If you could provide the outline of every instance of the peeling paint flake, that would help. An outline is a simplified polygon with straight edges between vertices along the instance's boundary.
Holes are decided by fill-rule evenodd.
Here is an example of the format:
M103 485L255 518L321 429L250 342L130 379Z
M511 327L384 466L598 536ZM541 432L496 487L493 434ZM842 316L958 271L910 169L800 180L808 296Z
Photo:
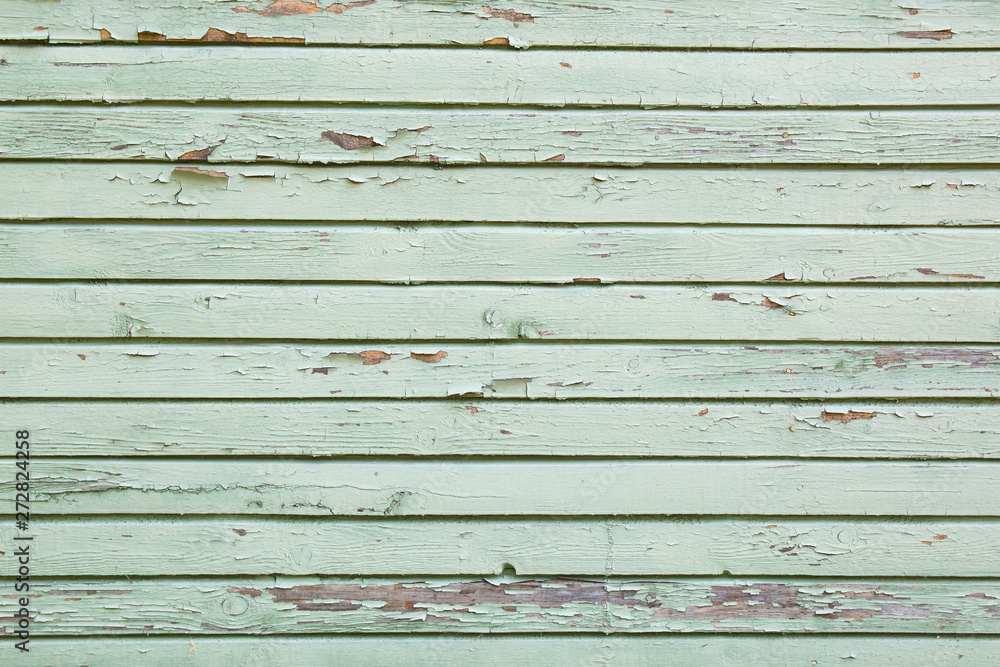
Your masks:
M225 172L195 167L175 167L173 171L174 173L179 172L185 172L199 176L202 176L212 178L228 179L229 175Z
M845 412L830 412L823 410L820 415L823 421L838 421L845 424L857 419L868 420L874 419L877 416L877 412L860 412L852 410Z
M330 131L325 131L321 133L321 139L325 141L329 141L346 150L355 150L365 147L383 146L371 137Z
M534 17L529 14L520 12L510 9L495 9L487 5L483 5L481 10L489 16L481 18L488 18L490 17L506 19L514 23L526 22L527 23L534 23Z
M139 31L135 41L142 43L178 43L182 44L205 43L259 43L282 44L305 44L305 39L301 37L257 36L250 36L245 32L229 32L214 28L208 28L203 36L194 38L180 37L169 37L164 33L148 31ZM129 40L119 40L112 37L110 32L102 30L102 41L131 41Z
M359 355L363 361L363 365L377 365L382 361L386 361L391 358L391 354L378 350L367 350L359 353Z
M239 174L245 178L269 178L273 179L277 178L277 174L274 169L265 167L245 167L240 169Z
M202 149L189 151L180 155L177 159L181 161L194 160L207 160L211 155L221 144L217 145L211 146ZM124 145L120 148L124 148Z
M937 41L953 39L954 34L951 29L943 29L945 30L925 31L898 31L896 34L902 37L910 39L928 39Z
M160 350L156 349L136 348L138 349L131 349L121 353L125 356L132 357L154 357L160 354Z
M334 13L338 15L349 9L368 6L376 4L376 0L361 0L359 1L344 3L334 3L326 7L325 11Z
M448 356L447 352L442 350L435 353L429 353L431 354L411 352L410 355L411 358L425 363L438 363Z
M236 12L243 12L254 11L259 15L268 17L281 16L309 15L322 10L338 15L349 9L376 4L376 0L364 0L346 3L334 3L322 8L316 3L303 0L277 0L261 10L252 10L244 7L232 9Z
M276 0L262 10L254 10L258 15L269 17L279 16L308 15L320 11L320 7L314 2L309 2L302 0Z

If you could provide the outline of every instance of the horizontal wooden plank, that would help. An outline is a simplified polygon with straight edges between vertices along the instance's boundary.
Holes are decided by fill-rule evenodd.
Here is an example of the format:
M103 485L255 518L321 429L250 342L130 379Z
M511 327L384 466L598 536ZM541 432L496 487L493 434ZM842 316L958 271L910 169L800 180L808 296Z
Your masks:
M997 170L969 169L923 169L695 168L603 169L575 167L532 168L492 166L433 169L426 166L356 166L318 167L256 166L216 167L59 162L0 162L0 220L127 218L149 220L389 221L395 224L420 221L567 223L720 223L808 225L994 225L1000 223L997 204L1000 180Z
M146 458L84 459L39 459L30 466L31 510L34 515L158 514L296 515L309 516L418 516L757 515L780 516L997 516L998 508L993 501L1000 495L1000 466L993 463L790 462L786 460L746 461L412 461L224 461L158 460ZM0 476L0 511L13 515L17 469L11 464Z
M31 457L210 456L353 456L372 455L451 456L771 457L911 459L1000 458L1000 405L955 403L911 404L868 402L768 403L628 401L564 403L466 400L450 401L345 401L312 400L252 402L186 401L152 402L94 401L10 401L0 404L0 432L29 430Z
M607 227L427 226L418 227L245 225L159 224L155 226L105 223L82 225L65 222L0 225L0 279L53 279L359 281L395 283L445 282L568 283L585 276L603 282L733 282L974 284L1000 281L1000 243L994 230L982 228L906 228L902 229L758 227L682 227L616 228Z
M42 105L0 109L0 158L99 160L135 159L224 162L360 163L405 161L451 164L563 162L589 164L755 164L830 163L853 164L1000 163L1000 125L995 114L981 111L725 111L697 112L649 110L634 111L538 110L531 113L461 109L369 109L361 107L313 108L256 107L251 110L221 107L67 107Z
M387 642L383 637L225 637L59 638L31 637L30 654L18 654L13 642L0 643L0 657L27 665L77 667L82 660L92 665L150 663L176 665L228 664L251 665L298 665L304 662L321 664L334 654L345 662L378 666L425 664L456 666L512 666L528 664L550 667L572 664L602 666L621 661L636 665L653 665L666 661L698 667L738 661L742 665L766 667L775 663L834 665L849 656L852 665L883 666L904 655L919 655L923 665L948 665L960 660L963 667L993 667L1000 658L1000 642L994 638L943 636L882 637L868 636L717 636L711 638L655 635L622 637L564 636L526 637L500 636L424 636L398 636Z
M83 101L106 102L169 101L202 102L263 102L274 101L348 103L542 105L546 106L733 107L777 106L828 107L983 105L1000 103L1000 80L983 73L992 71L996 54L970 51L796 52L546 50L519 52L509 50L344 48L277 46L270 48L190 46L150 46L38 47L0 44L0 57L4 62L0 101Z
M31 561L31 576L89 577L235 575L415 575L480 576L498 574L511 567L518 576L680 576L685 575L899 577L995 577L995 552L1000 539L1000 522L981 520L891 521L781 518L694 520L585 519L459 520L356 519L318 518L272 519L237 516L209 520L120 517L102 519L36 518L31 521L32 549L41 556ZM3 545L14 545L15 525L8 521L0 530ZM0 577L16 576L16 560L0 559Z
M788 0L748 6L735 0L716 0L709 5L681 0L666 11L654 0L630 0L591 6L568 0L525 1L510 0L499 5L465 2L440 3L423 0L394 4L371 0L329 4L307 0L270 0L266 5L250 0L177 0L168 4L140 8L125 0L65 0L44 11L30 0L6 0L0 12L0 39L77 43L88 43L111 39L128 42L187 41L212 42L404 45L477 45L607 47L850 48L994 48L1000 45L1000 27L988 1L931 0L914 3L919 9L875 0L856 0L850 3L822 0L803 6Z
M1000 626L997 610L1000 588L995 581L896 580L876 583L833 580L658 579L639 581L616 579L593 580L564 578L545 579L499 578L357 579L282 577L255 578L241 577L225 579L103 580L99 582L71 580L32 581L33 631L47 636L209 634L236 635L279 635L293 633L428 633L719 632L853 633L862 632L927 633L947 632L996 634ZM16 621L0 617L0 632L16 634Z
M752 346L697 344L691 346L580 344L466 344L446 342L405 346L285 345L92 343L83 341L39 344L11 343L0 345L0 385L6 397L205 398L497 397L516 398L833 398L994 397L1000 390L1000 359L997 347L898 347L880 346L824 347L789 344Z
M789 340L988 343L997 339L1000 314L1000 291L994 289L942 288L806 288L777 284L761 287L733 285L688 288L641 286L506 287L496 286L253 286L232 284L91 286L85 283L53 284L6 285L0 295L0 337L155 338L378 340L435 339L466 340L512 340L528 338L555 340Z

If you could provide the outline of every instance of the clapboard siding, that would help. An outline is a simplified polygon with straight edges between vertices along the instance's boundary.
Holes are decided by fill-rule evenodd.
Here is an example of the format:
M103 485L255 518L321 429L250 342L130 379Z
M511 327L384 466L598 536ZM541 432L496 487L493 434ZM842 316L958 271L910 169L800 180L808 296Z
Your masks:
M528 1L510 0L502 3L409 1L401 4L370 0L330 4L308 0L268 0L267 4L250 0L182 0L141 8L124 0L65 0L44 11L32 0L6 0L0 14L1 39L84 43L111 40L130 42L189 41L205 42L402 45L489 45L525 48L532 46L612 47L835 48L995 48L1000 46L1000 35L989 1L931 0L904 4L872 0L820 0L803 5L787 0L779 0L760 7L733 0L715 1L708 5L688 0L672 2L668 11L657 0L627 0L588 6L569 0Z
M68 221L0 225L0 279L93 279L179 281L310 281L390 283L571 283L581 278L597 279L602 283L761 283L936 284L975 285L1000 282L1000 240L991 229L871 228L683 226L626 228L606 226L541 227L468 225L403 227L358 225L269 225L254 221L243 224L133 224L102 221L81 225Z
M0 204L0 220L82 219L277 221L493 222L562 223L627 223L833 225L998 225L1000 216L995 205L1000 189L1000 172L994 169L944 169L774 168L760 167L635 169L549 166L530 167L472 166L434 169L429 166L251 166L144 165L125 162L93 163L0 161L0 181L6 185Z
M902 655L918 656L924 665L948 665L960 660L963 667L993 667L1000 658L1000 644L995 639L951 635L890 637L882 636L816 636L744 635L736 637L695 635L691 636L493 636L486 634L474 636L394 636L389 642L382 636L274 637L157 637L97 639L33 638L47 666L77 667L82 659L91 664L132 664L139 661L175 665L225 664L268 665L307 663L321 664L334 656L346 663L387 665L420 663L459 667L531 664L546 667L569 664L601 666L620 661L649 667L666 661L704 667L730 663L766 667L776 663L836 665L847 656L853 665L883 666ZM22 658L9 643L0 645L0 656Z
M191 46L111 46L49 47L0 45L2 61L0 101L144 102L148 101L346 103L409 105L504 105L678 107L847 107L991 105L1000 102L1000 79L994 76L996 53L977 51L806 52L541 50L537 51L343 48L276 46L270 48Z
M504 340L534 338L556 341L597 339L621 341L664 340L790 340L985 343L995 341L1000 330L1000 291L995 289L847 288L806 288L776 285L763 287L734 285L682 288L611 286L533 287L345 286L248 286L228 284L95 286L76 284L8 285L0 296L0 311L9 313L0 323L0 337L153 338L381 340Z
M1000 513L1000 241L997 236L1000 23L985 0L928 0L911 7L883 0L747 3L633 0L598 6L563 0L509 3L269 0L176 0L144 7L122 0L5 1L0 15L0 431L31 434L29 529L10 518L27 463L0 471L1 552L31 533L32 664L414 664L681 664L998 663ZM0 634L15 634L17 560L0 558Z
M61 343L0 343L0 373L7 397L44 398L148 397L153 398L439 398L450 397L545 398L899 398L993 398L1000 390L1000 349L995 346L925 347L858 345L853 346L700 344L687 345L629 344L471 344L436 342L405 346L286 344L103 343L66 341Z
M747 164L827 163L838 164L1000 163L1000 117L993 111L728 111L694 112L649 110L541 110L531 111L339 107L323 109L256 106L251 108L213 107L95 107L41 105L0 109L0 158L96 160L134 159L225 162L365 163L438 161L443 164L510 163Z
M235 575L426 575L492 577L512 568L518 576L545 577L584 576L662 576L919 577L996 577L995 558L1000 523L992 519L878 519L761 517L757 518L667 518L642 520L629 517L519 520L413 519L377 517L341 518L221 516L198 519L161 516L145 517L76 518L68 517L37 518L32 522L33 548L46 556L33 561L33 576L86 577ZM0 561L0 577L14 577L17 569L12 558ZM9 541L15 530L5 525L0 534Z
M48 580L33 587L40 605L47 604L59 610L39 615L36 624L48 636L168 635L182 632L194 635L272 635L332 633L429 633L620 632L639 633L655 631L729 633L763 632L812 633L996 633L1000 627L996 610L1000 587L995 580L861 582L821 579L761 580L707 579L643 580L602 579L435 578L427 580L233 577L224 579L104 580L97 582ZM14 623L0 625L9 634Z
M32 457L178 457L217 456L237 463L240 457L263 456L357 457L370 455L436 457L528 456L619 457L761 457L921 459L1000 459L1000 406L989 403L926 402L908 405L900 402L852 401L750 403L706 401L527 402L456 399L447 401L130 401L9 401L0 403L0 427L9 432L31 424Z
M200 461L115 458L94 460L77 458L36 461L32 466L33 515L152 514L166 510L178 514L357 516L464 516L723 515L992 516L996 510L992 503L1000 493L1000 464L981 462L954 463L734 461L673 461L473 462L311 461L307 467L300 461ZM13 469L0 479L0 511L13 515L15 482Z

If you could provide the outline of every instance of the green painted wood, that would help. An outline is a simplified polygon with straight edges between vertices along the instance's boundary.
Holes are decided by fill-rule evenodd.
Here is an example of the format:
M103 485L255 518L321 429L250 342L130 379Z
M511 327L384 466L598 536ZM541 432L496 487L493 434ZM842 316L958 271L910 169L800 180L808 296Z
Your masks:
M221 107L90 108L43 105L0 109L0 158L96 160L137 159L224 162L360 163L405 161L451 164L561 162L565 163L648 164L831 163L854 164L997 163L1000 159L1000 120L995 113L980 111L728 111L694 112L647 110L638 111L540 110L531 113L465 109L256 107L251 110Z
M800 107L947 106L997 104L1000 100L1000 79L987 74L995 69L995 54L979 51L796 52L544 50L519 52L509 50L344 48L276 46L270 48L191 46L115 46L47 47L1 45L0 101L66 101L133 102L137 101L240 102L276 101L422 105L469 104L566 106L713 107L790 106Z
M324 6L305 0L181 0L149 8L117 0L68 0L48 6L9 0L0 11L1 55L0 117L0 220L33 222L0 229L1 311L0 429L32 429L33 573L37 606L36 633L64 635L36 642L33 662L258 664L330 662L336 632L746 633L733 638L561 645L523 636L508 644L345 638L343 662L526 664L611 662L709 664L888 662L913 654L928 663L995 664L998 645L932 641L940 632L998 635L994 576L996 465L997 447L998 330L996 213L999 79L994 76L998 29L990 2L933 0L916 8L869 0L665 6L644 0L599 7L554 0L497 5L369 0ZM782 643L747 633L880 632L872 641ZM637 282L635 286L533 287L484 283ZM33 48L23 41L141 43ZM1 501L9 512L14 480L0 476ZM264 635L256 645L201 635ZM0 572L10 585L16 562L2 558ZM0 525L4 553L17 531ZM13 629L5 596L0 631ZM363 283L474 283L406 287ZM923 634L907 644L887 633Z
M894 229L763 227L659 227L633 228L582 226L574 228L476 225L401 227L297 225L110 224L103 222L84 226L67 223L0 225L0 278L27 279L232 280L363 281L393 283L449 282L568 283L579 277L597 278L603 283L625 282L836 283L867 283L974 284L1000 281L1000 241L992 229L962 228L949 229L915 228Z
M997 24L989 2L932 0L917 7L867 0L671 6L636 0L596 8L558 0L508 4L181 0L149 8L117 0L65 0L50 7L10 0L0 11L1 51L0 129L0 220L33 222L0 229L0 278L0 337L0 428L32 430L33 566L38 607L37 632L103 638L33 655L39 663L131 664L138 649L154 664L275 664L275 649L301 663L329 662L331 646L266 639L253 648L212 637L199 655L191 635L180 648L139 634L317 633L372 632L878 632L877 644L779 643L741 636L732 643L602 643L570 650L523 636L518 644L472 644L353 643L344 651L409 663L419 654L456 663L612 662L706 664L886 662L912 655L955 664L965 646L988 646L973 661L996 663L996 644L902 643L886 633L997 633L997 596L995 577L997 476L996 459L1000 313L996 203L999 81L995 75ZM24 40L141 42L137 45L25 46ZM534 287L483 284L580 281L637 285ZM5 553L17 531L10 521L0 529ZM476 283L404 287L361 283ZM8 512L14 480L0 478ZM0 576L15 575L13 559L1 559Z
M223 579L105 580L98 581L54 580L32 583L35 630L47 636L91 636L192 634L269 635L335 633L417 633L614 632L618 633L713 632L857 633L862 632L931 633L996 633L1000 623L996 610L1000 589L995 580L946 581L920 580L857 583L852 581L693 579L638 581L611 579L432 578L423 580L308 578L238 578ZM16 624L2 618L0 627L8 634L17 629Z
M210 456L364 456L368 455L455 456L765 457L926 459L1000 459L1000 405L956 403L909 404L871 402L764 403L632 401L565 403L468 400L444 401L180 401L158 402L88 401L10 401L0 404L0 431L31 430L31 457Z
M267 518L234 516L198 520L190 518L37 518L31 522L32 548L46 556L32 561L32 576L86 577L236 575L415 575L472 576L497 575L510 566L520 576L624 576L665 577L686 575L896 577L994 577L995 555L1000 533L1000 523L988 520L956 519L912 520L804 519L772 517L753 519L631 519L413 520L393 518ZM14 577L17 564L10 558L0 561L0 576ZM15 528L9 522L0 529L2 544L12 545Z
M212 167L107 163L30 163L0 162L0 220L33 220L53 218L158 220L385 221L399 223L423 221L469 222L656 223L823 225L997 225L1000 221L997 206L1000 179L996 169L833 169L779 168L647 169L460 167L438 170L423 166L366 166L314 167L262 166Z
M993 398L1000 390L1000 358L996 347L976 346L946 347L763 345L756 346L707 344L679 345L578 344L570 345L524 343L479 345L445 342L408 345L260 344L99 343L69 341L62 343L0 344L0 391L7 397L44 398L199 398L403 398L484 397L511 398L835 398Z
M151 338L404 340L411 339L490 340L537 338L552 340L790 340L992 343L1000 330L1000 291L993 289L862 288L804 288L777 284L763 287L732 285L684 288L641 286L506 287L486 286L248 286L231 284L94 286L74 283L62 284L6 285L0 295L0 337Z
M387 641L381 637L261 637L81 638L32 638L30 654L18 654L11 643L0 644L0 657L21 660L21 664L63 667L77 667L83 659L90 665L139 664L177 665L230 664L254 666L322 664L334 656L347 663L380 666L427 664L457 666L516 666L528 664L548 667L572 664L602 666L620 661L639 666L653 666L667 662L697 666L731 664L771 667L774 663L828 666L844 664L882 666L902 656L918 656L922 665L935 666L952 665L992 667L1000 658L1000 642L994 638L974 638L943 635L915 637L831 636L806 637L788 636L703 636L559 637L484 636L470 637L399 636Z
M31 466L32 515L185 514L347 516L586 516L591 515L946 516L997 516L995 501L1000 493L1000 467L994 463L808 462L770 461L491 461L397 462L382 460L342 461L201 461L140 458L90 459L42 459ZM8 472L0 473L0 512L14 514L15 468L11 465Z
M1000 29L989 1L926 0L905 4L872 0L822 0L805 5L782 0L759 6L728 0L707 5L687 0L672 2L668 11L656 0L627 0L586 6L570 0L525 1L515 0L499 3L410 1L398 4L372 0L330 4L308 0L270 0L265 4L248 0L181 0L142 8L124 0L64 0L52 8L42 8L30 0L6 0L0 12L0 39L85 43L111 39L125 41L277 42L294 41L311 44L423 45L479 45L492 42L522 48L533 46L614 47L845 48L996 48L1000 43Z

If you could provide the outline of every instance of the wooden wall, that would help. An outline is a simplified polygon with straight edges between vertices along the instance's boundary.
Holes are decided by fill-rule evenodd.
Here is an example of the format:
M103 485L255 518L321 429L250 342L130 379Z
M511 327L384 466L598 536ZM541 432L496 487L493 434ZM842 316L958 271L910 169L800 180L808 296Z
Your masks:
M0 5L0 419L3 436L0 632L15 633L14 432L31 431L31 654L0 644L4 664L456 664L843 665L1000 663L1000 236L1000 17L988 0L550 1L372 0L329 4L299 0L4 0Z

